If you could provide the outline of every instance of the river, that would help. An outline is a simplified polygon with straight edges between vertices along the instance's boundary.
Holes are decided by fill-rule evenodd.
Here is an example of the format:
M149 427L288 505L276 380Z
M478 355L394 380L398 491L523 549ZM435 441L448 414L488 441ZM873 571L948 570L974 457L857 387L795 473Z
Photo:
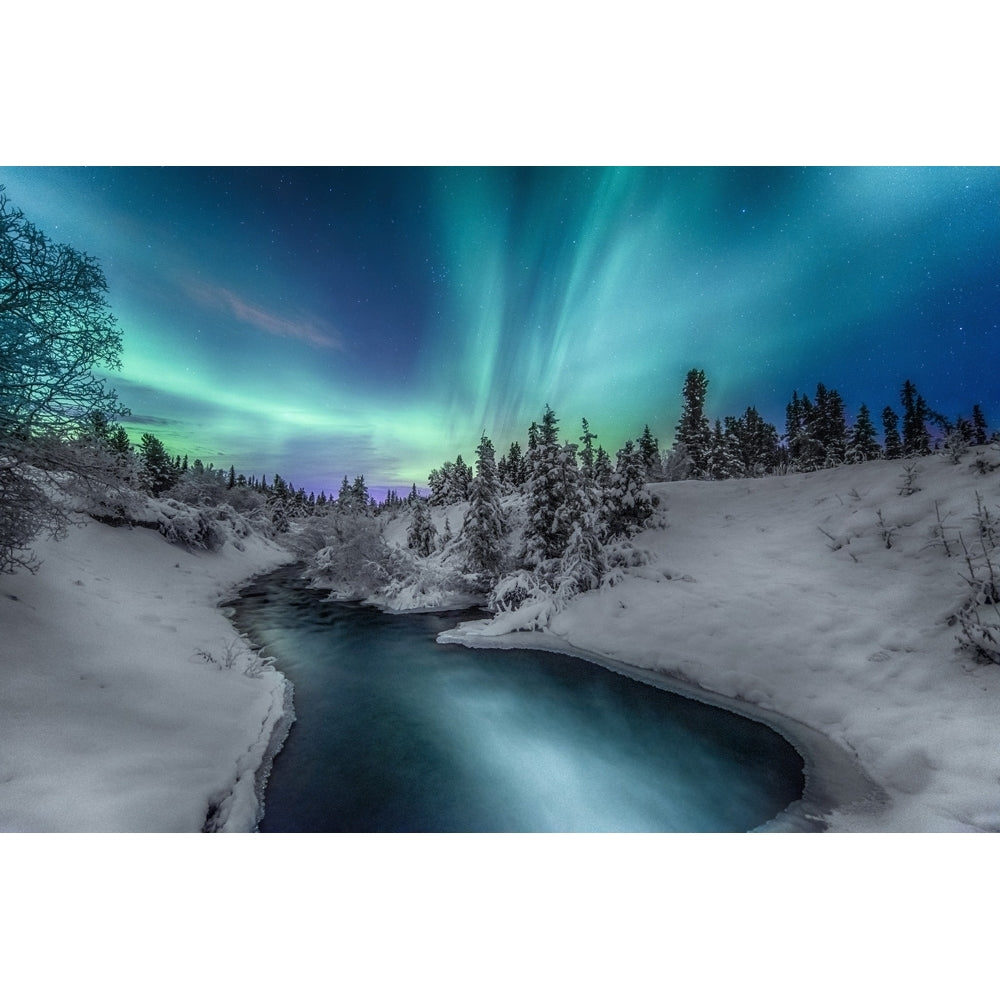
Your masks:
M785 739L761 723L635 681L583 660L554 653L523 650L476 650L435 643L436 634L483 613L477 611L392 615L356 604L327 601L286 569L256 581L235 604L235 624L269 655L294 685L295 723L274 762L266 792L261 832L539 832L614 831L717 832L750 830L767 822L803 794L803 760Z

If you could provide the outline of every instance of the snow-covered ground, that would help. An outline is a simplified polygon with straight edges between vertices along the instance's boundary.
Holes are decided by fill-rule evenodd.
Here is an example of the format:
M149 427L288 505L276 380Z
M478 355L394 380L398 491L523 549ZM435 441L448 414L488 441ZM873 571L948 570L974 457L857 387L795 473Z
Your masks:
M44 562L37 573L0 576L0 831L200 831L211 814L213 829L252 830L258 820L255 780L274 730L284 725L285 678L264 665L237 635L216 605L244 580L295 558L254 533L213 553L188 551L147 528L113 528L88 519L60 541L40 538L32 548Z
M978 495L994 516L1000 514L1000 470L978 471L976 458L1000 464L996 447L971 452L956 466L943 454L920 459L912 493L901 495L910 461L879 462L767 479L657 484L653 488L667 514L668 528L644 532L635 540L657 556L649 565L630 570L619 585L581 595L551 619L548 634L504 636L505 619L465 625L442 638L474 645L543 644L633 664L655 676L676 679L806 725L846 751L885 793L854 803L846 801L825 818L833 831L935 831L1000 830L1000 669L958 649L951 617L969 596L958 532L973 546ZM938 535L939 514L953 555L949 558Z
M972 451L957 466L941 454L923 459L908 491L904 462L881 462L769 479L656 484L667 526L640 533L635 543L653 553L650 563L627 570L617 585L583 594L550 616L546 632L510 633L518 614L464 626L442 638L474 645L543 645L631 668L648 682L688 685L704 696L772 721L806 752L827 827L838 831L935 831L1000 830L1000 669L959 649L953 616L969 597L958 534L975 547L977 503L1000 514L1000 449ZM217 605L246 579L296 558L257 534L233 536L215 553L189 551L144 528L113 528L88 520L59 542L39 539L40 571L0 577L0 831L156 830L253 829L257 816L255 781L273 733L286 721L284 677L261 663L235 634ZM405 575L371 600L390 611L467 602L457 541L419 562L406 549L407 514L382 519L382 539ZM459 534L464 506L432 511L438 530ZM516 522L519 502L510 498L504 502Z

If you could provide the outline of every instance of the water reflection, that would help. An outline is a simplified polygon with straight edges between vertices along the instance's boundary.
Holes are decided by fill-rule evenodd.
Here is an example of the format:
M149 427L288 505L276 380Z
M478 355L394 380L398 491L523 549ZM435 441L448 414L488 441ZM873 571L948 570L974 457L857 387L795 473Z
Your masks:
M388 616L358 606L331 604L286 575L277 574L239 604L236 622L269 650L295 685L296 723L275 762L268 788L262 831L717 831L750 829L770 819L802 793L802 761L786 741L761 724L647 686L584 661L537 651L472 650L435 644L435 634L456 624L461 615Z

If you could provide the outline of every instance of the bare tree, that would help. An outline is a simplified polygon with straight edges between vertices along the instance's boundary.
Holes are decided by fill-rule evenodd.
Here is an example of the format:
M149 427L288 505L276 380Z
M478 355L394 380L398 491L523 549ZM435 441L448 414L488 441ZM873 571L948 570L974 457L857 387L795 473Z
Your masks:
M86 473L88 448L78 451L67 445L76 440L91 438L97 413L106 421L124 413L100 371L119 370L122 334L106 300L107 284L99 262L69 246L52 242L10 204L0 185L0 573L35 565L25 546L41 531L57 534L65 527L67 516L49 482L60 473Z

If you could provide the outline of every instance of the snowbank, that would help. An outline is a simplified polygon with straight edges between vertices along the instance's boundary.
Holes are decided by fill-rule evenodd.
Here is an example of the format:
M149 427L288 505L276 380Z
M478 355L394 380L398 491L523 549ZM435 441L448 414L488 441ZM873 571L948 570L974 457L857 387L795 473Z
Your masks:
M248 578L293 560L288 552L252 533L225 541L217 552L193 551L169 543L155 530L109 526L88 520L59 542L40 538L33 547L43 563L36 575L0 576L0 831L147 831L252 830L257 822L259 787L268 757L288 723L289 685L238 637L216 606Z
M441 640L487 645L548 643L588 659L636 666L647 681L662 678L726 698L738 711L771 713L774 725L814 758L812 769L829 764L826 822L831 830L906 831L1000 830L1000 744L995 735L1000 709L1000 670L958 649L954 616L969 595L957 546L959 530L970 542L975 536L977 497L996 514L1000 491L1000 454L994 448L974 450L957 465L941 454L919 460L912 493L906 488L908 462L878 462L771 479L672 483L653 486L669 521L667 529L643 532L635 541L654 552L654 562L626 571L619 585L579 596L550 617L547 633L503 635L518 624L514 619L469 625L442 636ZM885 796L862 777L855 781L808 732L818 731L861 767ZM947 555L941 535L951 540Z

